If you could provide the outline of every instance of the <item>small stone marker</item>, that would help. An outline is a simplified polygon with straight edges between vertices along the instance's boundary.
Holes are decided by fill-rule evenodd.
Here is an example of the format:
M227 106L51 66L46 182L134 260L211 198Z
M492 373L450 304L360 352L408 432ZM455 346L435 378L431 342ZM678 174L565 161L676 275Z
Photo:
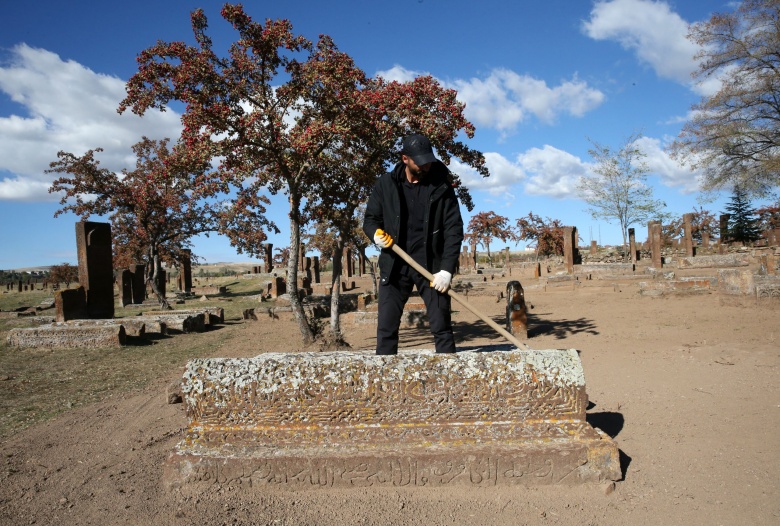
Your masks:
M506 317L507 331L521 340L527 339L527 310L524 298L524 291L520 281L511 281L507 283L507 298Z
M335 487L470 486L569 484L618 480L622 475L616 443L586 422L587 397L581 362L576 350L511 350L504 345L448 355L435 354L432 350L405 351L393 356L376 356L373 351L314 353L269 353L247 359L209 358L190 361L182 379L182 390L189 422L185 437L165 463L164 479L169 488L197 482L288 489Z
M75 289L68 289L57 291L54 296L56 313L54 318L59 322L63 322L76 319L84 319L89 318L87 310L87 302L84 287L81 286Z

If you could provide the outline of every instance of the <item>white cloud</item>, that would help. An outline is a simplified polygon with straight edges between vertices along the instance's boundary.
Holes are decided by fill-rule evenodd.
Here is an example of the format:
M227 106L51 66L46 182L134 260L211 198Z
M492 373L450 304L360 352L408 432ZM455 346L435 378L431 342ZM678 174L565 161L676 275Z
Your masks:
M50 183L42 181L38 181L28 178L15 177L13 178L0 179L0 200L33 201L41 201L43 197L48 200L56 200L56 196L48 196L48 190Z
M457 159L453 159L450 167L453 172L459 175L464 184L470 189L485 191L493 195L499 195L509 192L515 185L524 180L526 176L519 165L510 161L500 154L493 152L486 152L484 156L490 175L487 179L483 177L470 167L461 163Z
M690 87L700 95L713 94L720 84L716 79L697 85L693 84L691 74L697 67L694 57L699 48L686 38L689 24L670 8L669 4L663 1L643 0L600 0L595 3L589 20L583 23L583 30L586 35L596 40L610 40L619 42L622 47L635 53L640 61L652 67L658 76L669 79Z
M73 61L64 61L55 53L21 44L12 49L7 63L0 68L0 89L13 101L23 107L25 114L0 117L0 173L10 172L11 176L0 180L0 199L28 201L54 200L46 191L55 177L44 173L50 162L57 160L57 152L61 150L81 155L90 149L101 147L105 150L99 157L102 167L118 171L122 168L133 168L136 162L130 147L144 135L157 139L168 137L175 139L180 133L179 115L172 111L162 113L150 110L142 119L130 112L120 115L115 111L125 95L125 80L97 73Z
M679 187L683 193L689 194L694 193L700 190L701 175L697 172L694 172L670 158L668 154L664 151L662 143L660 139L647 137L642 137L634 143L647 155L646 160L651 175L657 175L661 181L662 184L668 187Z
M443 86L457 90L459 100L466 105L465 116L476 125L496 129L503 132L512 131L531 114L546 124L552 124L560 114L567 114L579 117L600 105L605 99L604 94L598 90L590 87L575 76L557 86L549 87L545 81L502 68L496 68L485 78L458 79L449 81L439 81ZM409 70L396 64L392 69L377 72L377 75L389 81L405 82L429 73Z
M380 77L389 82L397 81L401 83L410 81L419 76L425 76L430 75L430 73L424 72L420 72L407 69L397 64L388 70L377 71L376 76Z
M476 124L506 131L512 130L530 114L547 124L553 123L560 114L568 114L578 117L600 105L605 98L603 93L590 87L575 77L554 87L549 87L545 81L526 75L520 75L510 70L498 68L493 70L487 78L481 79L457 80L451 83L458 91L459 97L466 105L465 115Z
M497 153L493 152L484 153L490 174L489 178L483 178L473 169L453 159L450 168L453 172L459 175L463 183L471 190L480 190L495 196L506 196L518 191L521 184L523 193L556 198L578 198L576 184L579 177L586 174L589 165L570 153L560 150L547 144L542 148L532 148L518 155L514 162Z
M526 192L531 195L539 195L557 198L578 198L576 187L578 179L586 174L589 166L578 157L549 145L544 145L542 149L532 148L518 156L518 162L529 176L525 188Z

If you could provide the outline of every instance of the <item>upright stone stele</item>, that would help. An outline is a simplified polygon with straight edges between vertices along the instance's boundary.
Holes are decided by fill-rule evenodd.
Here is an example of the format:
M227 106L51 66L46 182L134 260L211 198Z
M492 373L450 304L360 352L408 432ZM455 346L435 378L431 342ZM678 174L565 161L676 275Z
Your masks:
M120 305L124 307L129 304L133 304L133 273L128 269L121 269L118 273L118 286L120 298Z
M577 238L577 231L576 227L564 227L564 258L567 270L568 273L572 275L576 257L577 243L576 236Z
M595 256L597 254L598 250L597 245L597 241L595 240L591 240L590 249L590 254L591 256Z
M373 351L268 353L252 358L203 358L189 361L182 380L182 393L189 422L185 435L164 465L164 480L169 489L199 482L264 490L270 487L278 489L443 486L489 487L515 485L568 484L617 480L622 476L616 442L586 422L587 397L581 361L576 350L512 350L508 345L438 356L432 350L404 351L392 356L376 356Z
M180 267L179 271L180 279L180 290L186 294L190 294L192 290L192 278L191 255L191 250L182 250L182 257L180 261Z
M80 285L84 287L88 317L94 319L110 319L114 317L114 288L111 228L109 223L87 222L76 222L76 235Z
M729 231L728 226L730 218L730 214L721 214L719 219L720 235L720 246L727 246L730 241Z
M662 251L661 253L662 245L662 226L660 222L656 221L652 221L650 226L651 236L650 240L652 261L653 267L660 270L662 267Z
M684 243L684 249L686 257L693 257L694 255L693 237L692 234L693 213L687 213L683 215L683 225L684 235L683 239Z
M55 292L55 320L58 322L64 322L72 320L86 319L90 318L87 307L87 298L84 286L80 286L74 289L66 289Z
M146 268L145 264L137 263L130 266L129 270L131 271L132 281L132 303L137 304L142 304L146 297L146 275L145 277Z

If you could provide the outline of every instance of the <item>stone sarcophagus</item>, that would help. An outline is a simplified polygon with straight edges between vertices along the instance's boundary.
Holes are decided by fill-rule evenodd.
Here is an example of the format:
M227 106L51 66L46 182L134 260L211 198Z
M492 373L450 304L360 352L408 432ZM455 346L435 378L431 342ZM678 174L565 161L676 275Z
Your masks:
M186 436L166 462L165 478L169 488L196 482L289 487L439 486L452 484L482 486L516 484L530 485L618 480L621 475L617 444L585 421L587 399L581 362L576 350L510 350L506 345L440 356L430 351L406 351L394 356L376 356L371 352L271 353L248 359L198 359L189 362L181 384L189 420Z

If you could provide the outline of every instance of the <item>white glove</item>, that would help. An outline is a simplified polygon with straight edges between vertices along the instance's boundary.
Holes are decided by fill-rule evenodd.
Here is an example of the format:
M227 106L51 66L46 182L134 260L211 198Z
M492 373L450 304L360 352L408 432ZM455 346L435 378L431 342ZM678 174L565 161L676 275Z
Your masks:
M374 235L374 243L381 248L390 248L393 243L392 237L381 229L377 229Z
M434 289L441 293L445 293L449 287L451 282L452 275L449 271L442 270L433 275L434 279L431 285Z

